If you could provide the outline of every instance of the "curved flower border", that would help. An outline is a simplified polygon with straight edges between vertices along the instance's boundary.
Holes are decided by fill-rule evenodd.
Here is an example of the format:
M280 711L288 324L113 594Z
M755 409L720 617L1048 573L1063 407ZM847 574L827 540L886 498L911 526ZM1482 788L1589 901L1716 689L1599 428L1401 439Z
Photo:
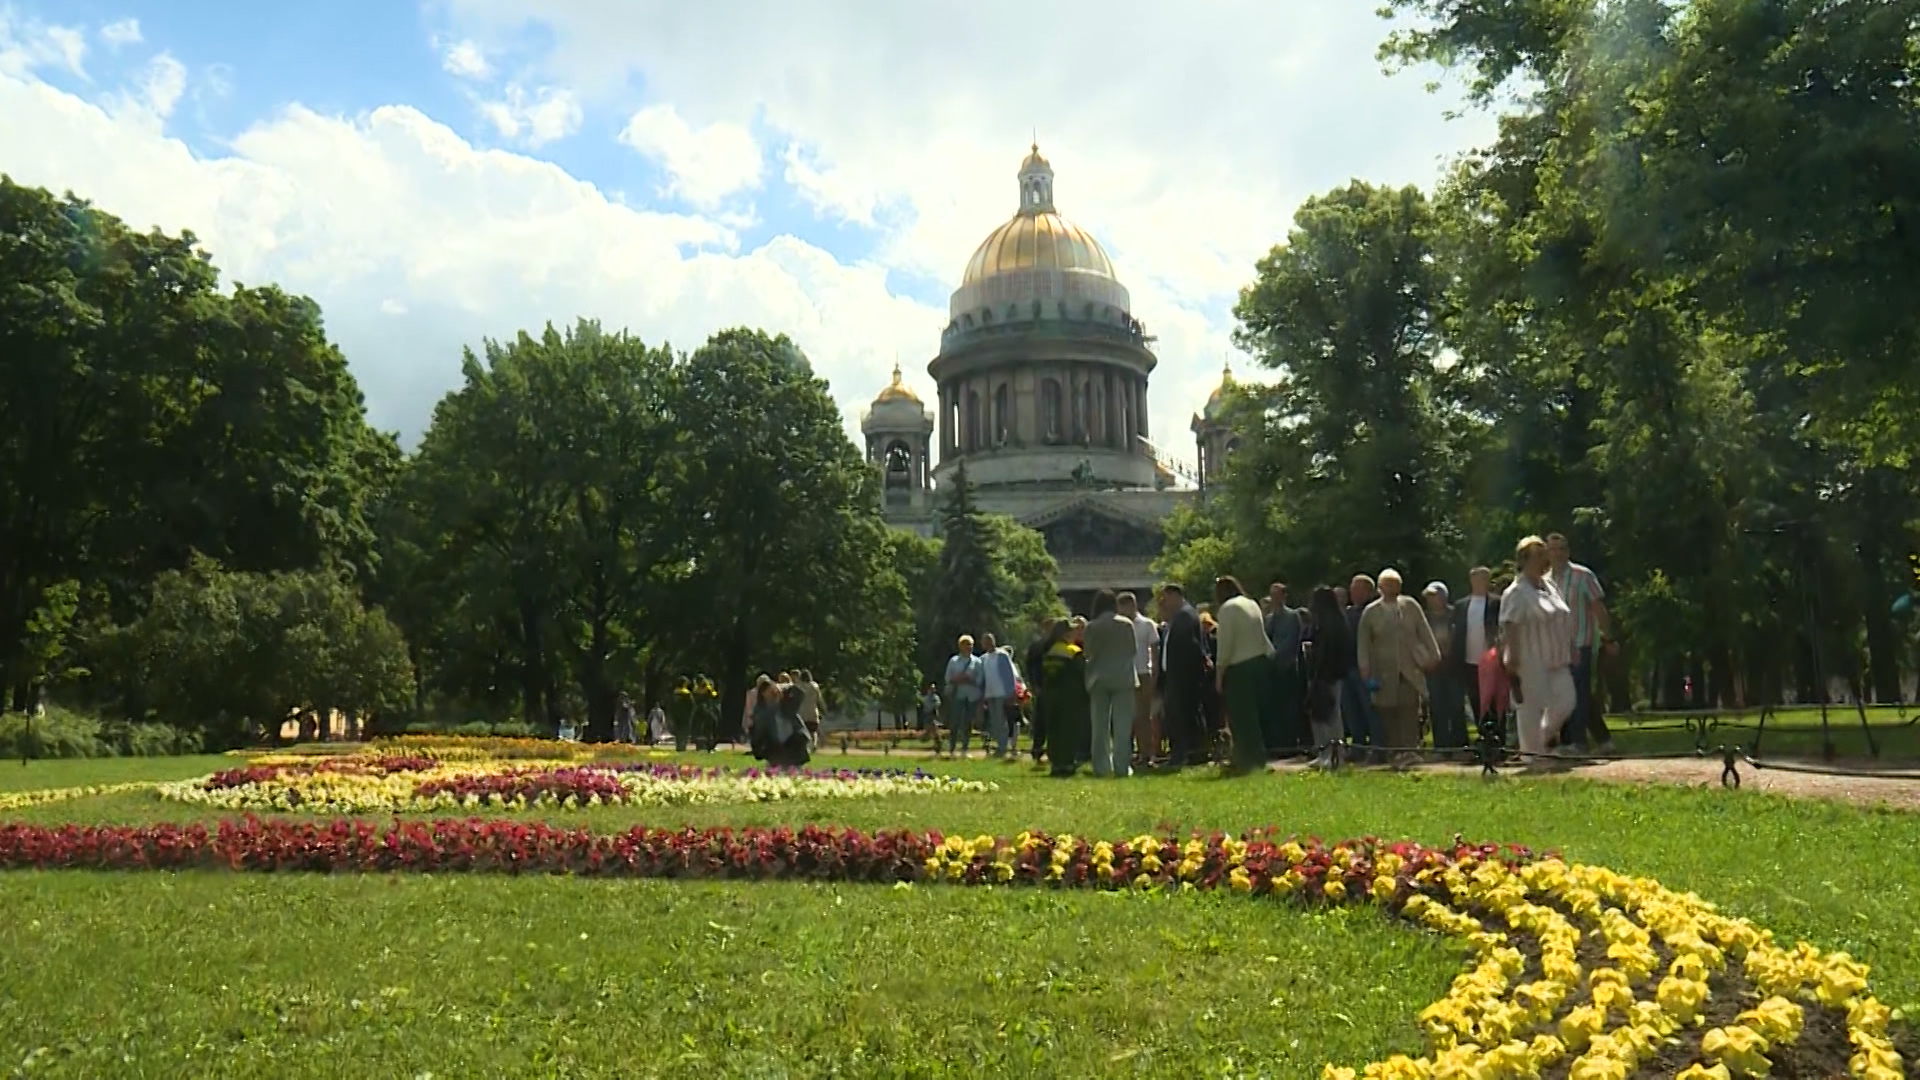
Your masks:
M1264 830L1245 836L1142 836L1118 842L1027 832L1010 839L826 828L668 830L642 827L611 835L535 822L477 818L375 823L343 819L324 824L250 817L213 826L0 825L0 868L165 869L214 867L259 872L480 872L632 877L867 881L907 886L920 882L1153 891L1228 890L1315 905L1373 902L1425 928L1467 938L1477 957L1443 997L1418 1015L1432 1052L1420 1057L1398 1055L1357 1070L1329 1064L1324 1079L1499 1080L1564 1075L1571 1080L1623 1080L1641 1075L1656 1053L1682 1030L1699 1031L1698 1060L1679 1073L1680 1080L1719 1080L1768 1074L1768 1054L1798 1041L1810 1007L1842 1014L1853 1053L1848 1072L1865 1080L1894 1080L1907 1074L1889 1030L1893 1014L1868 993L1866 964L1807 945L1780 947L1770 933L1653 881L1497 845L1385 843L1369 838L1328 845L1316 839L1276 841ZM1727 1025L1705 1028L1713 979L1737 963L1762 999Z
M1697 1059L1678 1073L1679 1080L1718 1080L1769 1075L1769 1054L1798 1043L1810 1005L1843 1014L1852 1054L1848 1073L1866 1080L1894 1080L1907 1074L1889 1032L1893 1013L1868 993L1868 967L1844 953L1826 954L1803 942L1788 950L1747 920L1725 917L1703 899L1600 867L1571 865L1552 857L1517 866L1487 860L1416 872L1408 895L1404 879L1377 878L1375 895L1413 921L1434 930L1466 937L1476 949L1477 963L1418 1017L1433 1052L1423 1057L1396 1056L1357 1070L1328 1065L1322 1080L1355 1080L1359 1077L1410 1080L1532 1078L1563 1065L1570 1080L1624 1080L1637 1075L1681 1031L1704 1029L1713 980L1737 963L1762 999L1728 1024L1700 1031ZM1519 984L1529 960L1507 932L1489 931L1478 912L1530 937L1537 952L1539 978ZM1583 969L1578 950L1588 936L1605 961ZM1595 926L1583 935L1575 917Z
M695 804L729 804L797 799L850 799L937 793L978 793L997 790L997 784L898 770L810 770L702 768L688 765L621 763L574 764L517 762L451 763L419 758L352 757L292 765L252 765L186 781L156 785L160 798L224 810L323 813L427 813L483 810L572 809L609 805L660 807Z

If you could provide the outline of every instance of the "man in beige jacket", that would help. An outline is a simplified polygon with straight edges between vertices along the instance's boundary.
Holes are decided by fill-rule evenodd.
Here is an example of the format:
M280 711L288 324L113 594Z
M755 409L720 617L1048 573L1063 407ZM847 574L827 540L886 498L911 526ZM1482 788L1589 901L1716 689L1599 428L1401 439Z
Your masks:
M1364 610L1358 626L1357 649L1360 674L1373 695L1373 703L1381 718L1387 746L1394 749L1393 766L1404 769L1419 760L1413 751L1419 740L1419 712L1427 693L1425 674L1439 661L1439 650L1419 601L1402 593L1402 578L1396 570L1389 568L1378 574L1379 597Z

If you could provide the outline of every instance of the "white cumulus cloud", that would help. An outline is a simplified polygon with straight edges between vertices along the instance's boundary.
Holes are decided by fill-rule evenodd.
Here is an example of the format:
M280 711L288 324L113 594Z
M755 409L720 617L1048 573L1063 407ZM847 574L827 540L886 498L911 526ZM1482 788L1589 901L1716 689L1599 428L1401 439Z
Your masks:
M1162 338L1152 388L1156 437L1184 449L1186 419L1218 382L1230 330L1228 310L1261 255L1284 236L1301 201L1356 177L1387 183L1430 183L1450 156L1491 138L1490 118L1443 119L1460 97L1426 92L1427 72L1385 75L1374 53L1390 27L1373 13L1378 4L1327 0L1219 0L1198 6L1102 0L978 0L965 6L822 0L802 5L759 0L714 4L614 4L601 0L444 0L439 10L455 32L520 40L542 80L575 88L591 104L623 105L639 84L650 102L671 103L681 116L749 125L778 156L784 179L825 219L879 228L877 260L951 288L975 244L1018 205L1015 171L1034 132L1058 172L1056 195L1061 211L1099 236L1135 299L1136 313Z
M583 110L574 94L565 88L542 87L530 94L517 84L509 84L500 98L483 101L480 105L482 116L505 138L522 142L530 148L536 148L571 134L579 128L583 118Z
M276 282L321 301L330 333L349 357L377 423L417 437L439 396L458 383L460 347L585 315L685 349L726 326L749 325L792 334L853 416L884 380L895 356L925 355L944 321L944 313L889 293L884 267L843 263L817 247L786 236L736 255L737 237L718 219L625 206L549 162L514 152L477 147L416 109L396 105L345 118L292 106L244 131L218 156L199 155L151 121L85 100L32 76L0 71L0 161L18 182L72 190L140 228L193 229L231 281Z
M469 79L480 79L488 76L492 69L487 57L478 44L470 39L462 39L446 44L442 52L442 66L445 71L458 77Z
M39 20L17 16L9 6L0 3L0 74L19 76L44 68L61 69L84 79L88 76L85 68L86 40L84 31L77 27L47 24Z
M143 37L139 21L135 18L125 18L103 25L99 31L99 36L110 48L116 49L142 42Z
M750 130L741 125L717 122L697 129L688 124L671 105L654 105L634 113L620 135L621 142L663 165L670 177L667 193L699 207L712 208L732 194L758 188L762 174L762 153Z

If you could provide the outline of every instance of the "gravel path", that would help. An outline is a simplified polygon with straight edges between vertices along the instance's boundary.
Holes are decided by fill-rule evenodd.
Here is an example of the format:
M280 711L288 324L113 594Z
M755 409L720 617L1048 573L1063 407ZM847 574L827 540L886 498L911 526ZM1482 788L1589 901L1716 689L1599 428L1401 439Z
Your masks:
M1879 769L1884 775L1865 777L1821 775L1768 768L1756 769L1743 761L1737 766L1742 790L1802 798L1825 799L1866 806L1882 806L1905 810L1920 810L1920 768ZM1694 759L1626 760L1578 765L1523 779L1556 782L1565 778L1616 783L1650 783L1697 787L1721 787L1722 764L1718 758ZM917 763L933 760L924 749L901 748L888 755L877 749L855 747L847 752L857 756L887 756ZM1477 771L1477 765L1429 764L1417 767L1422 772L1469 774ZM1873 773L1877 766L1867 762L1840 762L1833 767ZM1273 767L1277 771L1298 771L1302 765L1286 762ZM1502 770L1507 779L1521 779L1517 770ZM1825 767L1817 763L1781 762L1813 768ZM828 737L826 750L839 753Z
M1906 810L1920 810L1920 771L1879 769L1882 775L1864 777L1824 775L1771 768L1757 769L1742 761L1737 766L1741 790L1793 797L1832 800L1867 806L1882 806ZM1557 782L1568 779L1630 784L1662 784L1678 786L1721 788L1722 764L1718 758L1696 759L1621 760L1562 767L1543 774L1523 775L1516 769L1502 770L1505 779ZM1432 764L1418 767L1423 772L1470 774L1478 771L1478 766ZM1833 766L1859 772L1877 771L1871 763L1841 762ZM1822 769L1818 763L1783 763ZM1284 764L1277 769L1292 770L1301 766Z

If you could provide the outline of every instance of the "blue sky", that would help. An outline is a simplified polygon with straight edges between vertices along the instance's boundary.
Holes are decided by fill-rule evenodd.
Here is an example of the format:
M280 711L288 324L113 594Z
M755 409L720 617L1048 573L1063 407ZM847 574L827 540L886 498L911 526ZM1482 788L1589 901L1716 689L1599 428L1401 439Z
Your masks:
M1231 355L1231 302L1302 199L1351 178L1429 184L1450 156L1486 139L1489 119L1443 120L1455 98L1423 89L1431 73L1383 74L1372 52L1386 29L1366 2L1217 0L1188 9L1162 4L927 0L879 7L843 0L794 7L755 0L692 6L646 0L344 0L328 5L214 3L209 0L0 0L0 168L22 181L75 190L137 224L195 231L232 278L276 281L319 298L365 389L376 421L412 437L457 378L460 347L542 322L590 315L687 348L716 328L744 323L792 333L832 383L852 425L897 358L923 394L948 294L974 245L1015 208L1014 171L1034 127L1055 165L1060 209L1100 237L1161 348L1151 401L1157 432L1182 432ZM1048 47L1009 49L1040 12Z

